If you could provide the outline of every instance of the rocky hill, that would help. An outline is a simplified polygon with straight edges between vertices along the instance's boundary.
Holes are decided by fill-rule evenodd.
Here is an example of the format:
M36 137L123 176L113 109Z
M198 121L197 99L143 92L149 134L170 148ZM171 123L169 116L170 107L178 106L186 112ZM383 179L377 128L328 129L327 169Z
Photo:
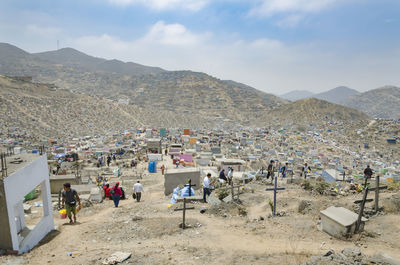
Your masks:
M271 119L279 123L304 124L312 123L313 124L322 124L326 122L352 123L365 122L369 121L369 117L364 113L354 109L314 98L309 98L296 101L277 108L270 112Z
M147 126L155 128L173 126L178 126L194 128L216 125L216 119L205 119L196 115L192 117L182 114L178 114L167 111L160 112L152 108L141 108L136 106L119 103L109 99L91 96L79 93L73 93L67 90L57 89L52 85L33 83L0 75L0 110L3 115L0 121L0 138L5 139L10 135L28 135L39 141L50 137L63 138L90 135L107 135L125 130L133 130Z
M315 93L305 90L296 90L280 95L280 97L291 101L294 101L306 98L312 97L314 94Z
M393 86L386 86L376 89L372 90L359 94L354 95L344 102L345 105L362 111L375 118L383 118L387 119L400 118L400 88Z
M90 56L72 49L63 49L56 51L34 54L30 54L8 44L0 44L0 51L14 56L0 57L0 74L12 76L32 76L34 82L55 84L58 88L69 90L74 93L81 93L95 97L99 96L115 101L124 102L142 109L158 111L158 113L169 112L176 116L183 115L189 120L199 121L198 117L205 117L218 125L225 123L251 125L255 119L267 115L268 111L288 102L271 94L264 93L248 86L231 81L223 81L203 73L187 71L165 71L159 68L151 68L130 63L125 63L114 60L110 61ZM140 74L129 74L134 67L140 67Z
M132 75L155 74L160 73L165 71L161 68L155 67L151 67L129 62L126 63L118 60L108 60L87 55L81 52L71 48L64 48L59 50L32 54L33 59L38 59L44 61L62 65L69 67L83 70L89 72L96 72L117 73L127 75Z
M344 86L340 86L325 92L319 93L312 96L312 97L323 100L333 103L339 104L343 104L346 100L352 96L359 94L359 92L358 91Z

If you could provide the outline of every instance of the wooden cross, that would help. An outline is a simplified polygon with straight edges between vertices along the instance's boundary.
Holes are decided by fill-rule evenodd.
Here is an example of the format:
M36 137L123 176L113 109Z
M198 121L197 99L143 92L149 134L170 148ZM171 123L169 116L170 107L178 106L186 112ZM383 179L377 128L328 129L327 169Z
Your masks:
M285 188L281 187L277 187L277 176L275 176L274 181L274 188L267 188L266 191L274 191L273 208L273 216L275 216L276 212L276 194L278 190L285 190Z
M355 233L358 232L361 222L361 218L362 218L365 205L366 202L371 202L374 200L372 199L367 199L368 193L370 191L375 191L375 205L374 209L375 213L378 212L379 208L379 190L387 189L387 186L379 186L379 175L375 177L376 184L374 188L368 188L367 185L368 184L366 179L364 192L363 197L363 199L354 201L354 203L360 203L360 210L358 218L355 229Z
M361 222L363 214L365 204L367 201L367 197L369 189L367 186L364 191L363 198L361 201L360 210L357 221L356 226L354 232L357 233L359 229Z
M233 200L235 195L234 193L234 189L237 188L238 190L236 196L237 196L237 200L239 200L240 188L241 187L245 186L243 185L233 185L233 181L232 179L230 187L220 188L222 190L230 189L231 191L231 195Z
M186 210L191 210L196 208L192 207L186 207L186 198L184 198L183 201L183 208L178 209L174 209L174 211L183 211L183 216L182 229L185 229L186 228L185 221Z
M195 184L191 184L191 179L189 179L188 182L189 183L184 185L188 187L189 187L189 197L192 196L191 193L191 188L197 185Z
M376 176L375 179L375 184L376 182L375 188L371 188L368 190L373 191L375 191L375 205L374 209L375 213L378 212L379 208L379 191L388 188L387 186L379 186L380 181L380 177L378 176Z

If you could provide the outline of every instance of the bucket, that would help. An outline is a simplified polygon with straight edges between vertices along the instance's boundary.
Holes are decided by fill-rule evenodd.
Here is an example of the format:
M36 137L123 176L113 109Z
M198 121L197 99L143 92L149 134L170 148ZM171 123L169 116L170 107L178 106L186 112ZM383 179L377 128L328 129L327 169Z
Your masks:
M66 219L67 216L66 209L62 209L59 211L60 215L61 220L62 219Z

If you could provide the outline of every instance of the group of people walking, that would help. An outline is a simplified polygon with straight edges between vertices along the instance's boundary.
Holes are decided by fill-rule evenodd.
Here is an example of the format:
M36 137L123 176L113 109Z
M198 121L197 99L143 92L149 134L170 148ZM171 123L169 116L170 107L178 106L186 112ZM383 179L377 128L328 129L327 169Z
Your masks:
M76 213L80 210L82 206L80 198L76 190L72 188L70 183L65 183L61 192L62 199L61 202L61 209L65 209L67 216L70 220L70 224L75 224L77 220ZM109 183L107 183L103 186L104 194L105 199L113 200L114 207L118 208L120 200L125 197L124 192L119 182L116 182L114 186L110 187ZM140 202L142 195L143 190L144 192L143 185L138 181L134 184L132 197L138 202Z
M103 196L107 199L113 200L115 208L119 206L119 202L121 199L125 199L125 193L119 183L120 182L116 182L115 186L114 186L110 188L110 187L109 183L106 183L103 187L105 196ZM144 190L143 189L143 185L139 182L141 181L136 181L138 182L134 184L132 197L138 202L140 202L141 198L141 194Z

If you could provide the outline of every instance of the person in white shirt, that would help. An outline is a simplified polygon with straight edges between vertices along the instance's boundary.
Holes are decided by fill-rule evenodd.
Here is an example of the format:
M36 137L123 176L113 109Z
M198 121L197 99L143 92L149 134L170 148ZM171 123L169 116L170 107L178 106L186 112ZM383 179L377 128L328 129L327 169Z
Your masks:
M210 179L211 175L209 172L205 178L204 177L203 184L203 202L206 203L207 203L206 199L206 195L210 196L209 195L211 194L210 187Z
M137 203L138 202L140 202L141 196L141 194L144 190L142 184L141 185L140 181L136 181L138 182L133 186L133 191L136 196Z
M228 182L230 186L233 179L233 168L229 168L228 173Z

